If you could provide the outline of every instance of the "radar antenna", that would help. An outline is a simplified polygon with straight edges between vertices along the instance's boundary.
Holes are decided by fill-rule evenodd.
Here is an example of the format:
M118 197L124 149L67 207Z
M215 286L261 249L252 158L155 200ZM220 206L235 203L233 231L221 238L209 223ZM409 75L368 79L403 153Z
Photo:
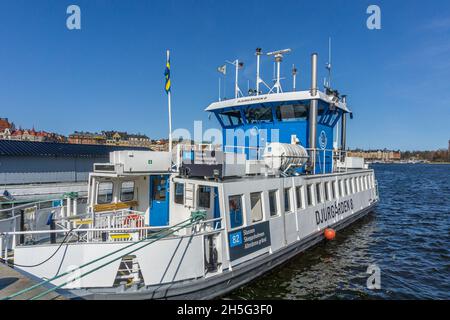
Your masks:
M274 56L276 65L277 67L277 71L276 80L274 86L270 89L269 93L275 90L276 90L277 93L283 92L282 91L280 80L280 71L281 63L283 58L283 54L291 53L291 49L282 49L284 50L280 50L272 52L267 53L267 56Z

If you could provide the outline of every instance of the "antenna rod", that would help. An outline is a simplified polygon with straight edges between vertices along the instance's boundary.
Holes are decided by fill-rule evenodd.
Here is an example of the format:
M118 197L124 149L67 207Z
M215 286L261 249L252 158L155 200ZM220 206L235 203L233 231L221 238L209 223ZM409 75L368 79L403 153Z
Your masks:
M296 84L297 68L296 70L294 63L292 66L293 83L293 91L296 91Z
M219 97L219 101L221 101L221 79L219 75L219 89L218 87L219 91L218 89Z
M281 88L280 79L280 70L281 66L282 56L281 54L277 54L275 57L277 64L277 78L276 85L277 93L279 93Z
M329 49L329 57L327 65L326 63L326 68L328 71L328 82L326 86L330 89L331 89L331 72L332 68L331 55L331 37L329 37L329 45L328 43Z
M238 98L239 87L238 86L238 79L239 65L239 61L237 58L235 61L235 98Z

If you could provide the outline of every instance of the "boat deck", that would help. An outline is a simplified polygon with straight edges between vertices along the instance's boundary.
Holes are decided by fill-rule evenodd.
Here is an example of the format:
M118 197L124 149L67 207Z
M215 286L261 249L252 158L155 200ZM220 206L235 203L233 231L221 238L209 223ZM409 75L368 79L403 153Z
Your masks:
M11 295L19 291L27 288L35 284L37 282L10 267L0 262L0 299L7 296ZM12 299L13 300L26 300L31 298L41 293L48 289L45 287L39 287ZM67 299L56 292L52 292L41 298L41 300L65 300Z

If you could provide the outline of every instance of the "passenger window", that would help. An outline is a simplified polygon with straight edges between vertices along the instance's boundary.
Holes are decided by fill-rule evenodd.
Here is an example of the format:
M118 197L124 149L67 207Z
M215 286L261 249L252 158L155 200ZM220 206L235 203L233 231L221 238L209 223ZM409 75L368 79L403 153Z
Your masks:
M123 202L129 201L133 200L134 196L134 181L124 181L123 183L122 181L121 188L120 201Z
M284 211L287 212L291 212L291 188L285 188L284 191Z
M198 207L200 208L204 208L208 209L210 208L211 192L211 188L207 186L199 186L198 191Z
M277 191L275 190L271 190L273 191L269 191L269 204L270 214L271 216L275 216L278 215L277 200Z
M303 208L302 190L302 188L303 187L299 186L297 187L296 188L296 200L297 208L299 209Z
M313 205L312 194L312 186L310 183L307 187L307 202L308 206L312 206Z
M104 204L111 203L113 198L113 183L111 182L100 182L98 186L97 204Z
M321 183L317 183L316 186L316 195L317 203L321 203L322 202L321 191Z
M345 184L344 188L345 186L345 191L346 195L347 195L351 194L349 192L349 183L348 179L345 179Z
M329 182L325 182L324 189L325 187L325 197L326 201L330 201L330 195L329 186Z
M243 221L242 202L242 196L240 195L229 196L230 223L230 227L233 228L239 227L243 225Z
M262 220L263 219L262 202L261 196L261 192L257 192L255 193L251 193L250 195L251 209L251 214L252 222L257 222Z
M354 194L355 192L354 183L354 179L352 178L348 181L350 182L350 186L351 194Z
M331 183L332 195L332 199L335 199L336 197L336 192L335 181L332 181Z
M345 195L343 185L344 181L343 180L339 180L341 181L338 181L339 191L340 197L344 197Z
M178 183L177 181L174 185L174 199L175 203L180 204L184 204L184 183Z

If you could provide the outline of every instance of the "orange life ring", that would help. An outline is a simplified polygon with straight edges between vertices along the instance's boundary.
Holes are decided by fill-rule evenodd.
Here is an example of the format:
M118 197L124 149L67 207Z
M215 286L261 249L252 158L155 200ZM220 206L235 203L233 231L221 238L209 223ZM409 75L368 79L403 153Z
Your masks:
M140 217L142 217L138 214L129 214L125 219L124 221L124 225L129 225L127 226L131 227L130 223L132 222L130 221L135 221L135 227L142 227L143 225L142 220L140 220Z

